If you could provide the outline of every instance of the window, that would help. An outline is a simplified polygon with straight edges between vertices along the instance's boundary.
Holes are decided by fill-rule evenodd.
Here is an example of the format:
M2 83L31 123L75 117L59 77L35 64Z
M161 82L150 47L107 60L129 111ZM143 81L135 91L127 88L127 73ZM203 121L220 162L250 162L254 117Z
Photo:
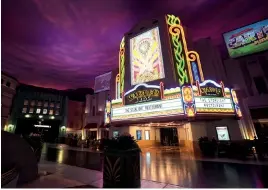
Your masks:
M57 109L55 113L55 115L59 115L59 109Z
M33 113L34 109L35 108L30 108L29 113Z
M268 91L264 78L261 76L257 77L253 77L254 82L257 90L259 94L267 94L268 92Z
M145 140L150 140L150 131L149 130L145 130Z
M53 115L54 111L55 110L51 109L49 111L49 115Z
M95 106L93 106L92 111L92 116L95 116Z
M27 107L24 107L22 111L22 113L27 113Z
M31 101L31 106L35 106L35 101L33 101L35 100Z
M28 105L29 101L28 100L24 100L24 105Z
M6 83L7 88L8 87L12 86L11 85L11 84L8 80Z
M47 114L47 109L43 109L43 114Z
M42 106L42 102L40 101L38 101L38 106L41 107Z
M37 114L40 114L41 110L40 108L37 108L36 111Z
M142 140L142 131L140 130L136 130L136 140Z
M44 105L44 107L48 107L48 102L45 102Z
M50 103L50 106L51 108L54 107L54 103Z
M119 132L117 131L113 131L113 138L115 138L119 136Z

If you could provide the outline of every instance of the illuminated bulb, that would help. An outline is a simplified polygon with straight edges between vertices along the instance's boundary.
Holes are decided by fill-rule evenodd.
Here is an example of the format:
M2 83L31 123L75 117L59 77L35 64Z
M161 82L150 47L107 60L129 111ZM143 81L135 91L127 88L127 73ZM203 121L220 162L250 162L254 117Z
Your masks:
M39 115L39 118L43 118L43 116L41 115Z
M24 116L27 118L29 118L31 116L28 114Z
M55 117L53 116L51 116L50 119L55 119Z

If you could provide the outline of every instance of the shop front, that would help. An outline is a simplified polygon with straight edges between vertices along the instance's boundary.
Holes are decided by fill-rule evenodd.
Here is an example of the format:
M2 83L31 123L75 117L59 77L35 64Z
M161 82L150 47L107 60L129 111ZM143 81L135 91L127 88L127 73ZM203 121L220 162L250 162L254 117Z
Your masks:
M130 133L138 142L142 146L186 146L193 149L197 144L199 138L203 136L218 138L220 140L240 140L244 138L246 132L240 124L239 120L242 116L236 93L233 89L224 86L222 81L218 82L211 80L205 80L203 75L201 63L198 53L193 51L188 51L183 28L178 17L172 15L168 15L163 19L154 20L154 22L143 22L135 27L128 33L124 37L120 45L119 60L119 73L115 80L115 95L106 101L105 118L105 125L109 125L109 137L115 137L124 133ZM143 32L140 31L140 27L145 28Z

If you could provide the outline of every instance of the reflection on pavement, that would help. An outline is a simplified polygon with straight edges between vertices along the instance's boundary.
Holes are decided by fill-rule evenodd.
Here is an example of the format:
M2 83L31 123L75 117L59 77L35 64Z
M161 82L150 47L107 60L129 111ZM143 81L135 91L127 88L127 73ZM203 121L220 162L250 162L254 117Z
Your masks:
M261 165L243 164L205 161L199 160L194 160L194 155L183 153L178 150L156 149L152 149L144 149L141 154L141 173L142 179L177 185L185 187L213 188L226 188L230 187L235 188L255 188L268 187L268 165ZM43 155L43 159L60 163L101 171L102 169L102 154L88 151L70 150L66 148L63 149L55 147L57 148L47 148Z

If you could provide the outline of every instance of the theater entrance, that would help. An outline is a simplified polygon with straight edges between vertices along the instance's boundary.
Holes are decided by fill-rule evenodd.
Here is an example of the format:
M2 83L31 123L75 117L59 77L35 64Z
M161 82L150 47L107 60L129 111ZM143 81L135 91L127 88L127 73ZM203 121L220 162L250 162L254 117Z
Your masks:
M160 128L160 136L161 144L164 146L177 146L179 145L178 140L178 135L177 128L173 127L175 128Z

